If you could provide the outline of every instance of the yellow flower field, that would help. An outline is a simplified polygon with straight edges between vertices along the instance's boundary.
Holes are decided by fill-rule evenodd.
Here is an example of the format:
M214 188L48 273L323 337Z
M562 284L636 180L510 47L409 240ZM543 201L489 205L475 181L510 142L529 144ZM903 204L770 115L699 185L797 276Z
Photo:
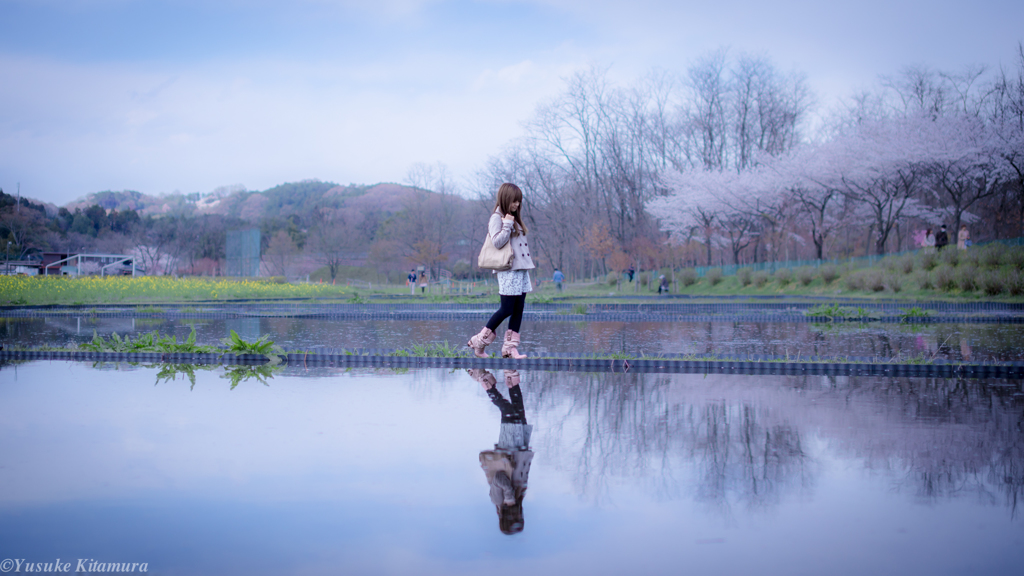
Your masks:
M117 276L89 276L77 278L62 277L0 276L0 305L155 303L164 303L215 300L226 300L238 298L291 298L344 297L347 289L327 284L297 284L277 283L255 279L232 279L189 277L176 279L168 276L147 276L139 277Z

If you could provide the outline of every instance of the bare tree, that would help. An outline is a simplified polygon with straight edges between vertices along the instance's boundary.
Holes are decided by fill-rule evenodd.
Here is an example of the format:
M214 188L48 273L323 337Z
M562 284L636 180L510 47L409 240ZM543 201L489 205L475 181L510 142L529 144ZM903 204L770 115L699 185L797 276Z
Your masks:
M687 70L689 95L687 99L688 106L684 113L686 120L685 125L700 162L700 166L706 169L722 170L727 167L727 138L729 121L727 117L729 93L728 81L726 75L726 51L721 49L713 53L703 56Z
M284 230L279 230L271 239L264 254L264 260L271 275L276 276L287 276L288 265L291 259L293 259L298 250L294 241L288 233Z
M950 97L948 91L939 73L923 65L912 65L904 68L895 76L882 76L882 85L895 99L892 106L899 114L915 114L922 113L934 118L943 114L950 104Z
M433 165L419 163L412 166L407 174L407 182L418 190L406 203L403 211L396 219L402 223L403 233L396 236L404 238L408 258L432 269L435 277L439 276L441 266L448 261L457 241L461 239L463 227L456 225L460 210L457 195L457 188L451 177L446 165L440 162Z
M322 264L328 268L332 282L336 280L339 271L344 262L351 258L351 252L353 248L359 245L356 229L356 222L359 217L358 213L340 208L317 207L314 212L310 229L310 238L309 246L315 256Z

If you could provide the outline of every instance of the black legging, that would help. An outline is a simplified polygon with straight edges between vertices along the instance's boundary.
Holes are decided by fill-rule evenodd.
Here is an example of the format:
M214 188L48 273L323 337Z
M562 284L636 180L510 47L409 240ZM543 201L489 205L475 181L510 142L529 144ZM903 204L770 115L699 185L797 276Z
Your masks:
M501 423L512 423L527 424L525 413L524 402L520 386L516 385L508 388L510 401L506 399L493 387L486 391L493 404L500 408L501 414Z
M493 333L505 319L511 316L508 325L508 329L514 332L520 332L525 302L526 294L512 296L500 295L500 307L492 316L486 325Z

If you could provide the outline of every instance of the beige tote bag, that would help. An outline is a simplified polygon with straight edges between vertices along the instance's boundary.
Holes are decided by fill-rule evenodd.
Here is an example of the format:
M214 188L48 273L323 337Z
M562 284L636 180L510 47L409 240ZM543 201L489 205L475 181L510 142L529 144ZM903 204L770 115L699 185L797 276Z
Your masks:
M514 255L511 244L511 239L500 249L494 247L491 234L488 233L478 256L478 268L487 269L498 271L506 271L511 269L514 259Z

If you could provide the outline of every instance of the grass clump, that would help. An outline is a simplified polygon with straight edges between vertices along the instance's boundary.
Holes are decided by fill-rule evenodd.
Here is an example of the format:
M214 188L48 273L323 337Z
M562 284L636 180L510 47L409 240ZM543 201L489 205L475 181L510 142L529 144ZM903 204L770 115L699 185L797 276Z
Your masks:
M698 278L696 270L692 268L687 268L682 270L678 276L679 282L685 287L691 286L697 282Z
M577 303L572 305L571 309L562 309L555 313L563 315L578 314L580 315L587 314L588 311L587 304Z
M859 291L865 289L865 281L864 274L858 271L850 274L844 279L845 284L847 288L852 291Z
M956 274L956 284L958 288L964 292L972 292L978 289L978 270L973 266L968 265L959 267Z
M768 272L760 271L754 274L753 273L752 281L755 287L760 288L764 287L769 280Z
M780 286L785 286L791 282L793 278L793 273L791 269L787 268L780 268L774 272L773 276Z
M230 336L221 341L227 347L227 351L236 354L252 354L269 356L274 355L281 355L285 352L272 341L269 339L269 335L264 335L252 342L247 341L241 338L233 329L229 331Z
M917 274L913 277L916 284L920 290L933 290L934 285L931 274L925 270L919 270Z
M1005 277L1005 288L1006 292L1013 296L1019 296L1024 295L1024 275L1018 270L1010 270Z
M979 280L980 289L987 295L992 296L998 295L1006 291L1006 286L1005 275L996 271L986 271L980 275Z
M982 259L982 254L980 250L969 250L961 252L958 257L959 259L958 266L963 267L968 266L977 268L983 266Z
M938 253L940 262L951 267L955 267L959 263L960 257L959 250L956 249L955 246L951 247L948 246Z
M1008 250L1002 243L992 243L978 251L978 260L981 265L995 268L1000 266L1006 260ZM969 249L968 252L976 252Z
M845 317L849 310L835 303L831 304L824 304L813 307L805 311L805 316L820 317L827 317L831 318L840 317Z
M898 293L902 290L903 284L901 275L897 272L892 272L885 275L884 282L885 287L894 293Z
M957 285L954 270L950 265L942 265L935 269L933 275L934 285L936 289L944 291L951 291L955 289Z
M721 268L713 268L706 271L705 277L711 286L715 286L721 282L723 278L723 273Z
M813 268L805 268L798 269L796 276L799 283L803 286L807 286L813 282L815 275Z
M882 292L885 288L885 283L882 272L877 270L870 270L865 275L865 286L873 292Z
M1019 271L1024 269L1024 248L1016 248L1018 249L1009 250L1005 253L1003 261L1013 269Z
M912 318L916 318L927 317L931 315L931 312L915 306L908 309L900 309L901 315L900 313L901 322L906 322Z
M907 254L901 258L899 262L898 269L900 271L904 274L910 274L914 271L915 261L915 257L911 254Z
M412 356L423 357L464 357L468 355L464 347L451 344L446 340L442 342L436 342L425 345L415 345L411 348L410 352Z
M834 320L836 318L856 318L865 319L878 318L880 314L861 307L854 308L841 306L836 303L831 304L820 305L810 308L804 312L806 316L823 316Z
M150 352L173 353L215 353L219 351L216 347L197 345L195 328L193 327L189 335L184 342L178 344L176 336L171 335L163 336L157 331L139 335L134 341L127 335L122 339L117 333L113 333L110 338L104 339L95 332L92 341L81 345L82 350L97 352Z
M834 265L826 265L821 267L820 272L822 279L825 284L830 284L834 281L839 277L839 273L837 269Z
M926 252L918 255L918 268L925 271L930 271L938 265L938 260L937 255L933 252Z
M738 270L737 275L738 280L743 287L749 286L752 282L752 271L748 268L742 268Z

